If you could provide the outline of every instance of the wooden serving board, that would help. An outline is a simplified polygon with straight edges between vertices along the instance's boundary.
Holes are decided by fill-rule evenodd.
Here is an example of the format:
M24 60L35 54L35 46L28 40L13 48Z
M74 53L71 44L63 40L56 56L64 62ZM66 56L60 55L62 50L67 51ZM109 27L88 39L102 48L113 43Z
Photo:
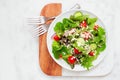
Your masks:
M47 44L46 39L47 33L44 34L39 37L39 63L42 71L46 74L52 76L61 76L62 74L62 70L61 66L58 65L51 57L49 53L47 48ZM56 16L60 14L61 13L61 9L62 7L61 3L51 3L46 5L45 5L41 11L40 15L48 17Z

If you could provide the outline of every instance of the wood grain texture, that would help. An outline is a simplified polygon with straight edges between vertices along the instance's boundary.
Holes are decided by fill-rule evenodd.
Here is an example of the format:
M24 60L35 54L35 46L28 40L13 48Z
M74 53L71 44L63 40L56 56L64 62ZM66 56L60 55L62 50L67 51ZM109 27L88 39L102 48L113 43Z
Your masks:
M51 57L49 53L47 48L46 39L47 33L43 34L43 35L39 37L39 63L42 71L46 74L50 76L61 76L62 74L62 70L61 66L58 65ZM45 5L41 11L40 15L46 16L47 17L56 16L60 14L61 12L61 6L63 6L59 3L53 3Z

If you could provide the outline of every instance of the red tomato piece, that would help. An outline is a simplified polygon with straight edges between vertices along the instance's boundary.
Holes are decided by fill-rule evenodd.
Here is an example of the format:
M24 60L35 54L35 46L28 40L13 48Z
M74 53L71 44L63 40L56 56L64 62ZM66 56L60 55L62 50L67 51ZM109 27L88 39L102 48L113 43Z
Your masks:
M90 51L89 54L90 56L94 56L95 53L92 51Z
M75 48L74 49L74 53L76 54L80 54L79 50Z
M95 25L94 28L94 30L98 30L99 26L97 25Z
M83 20L81 24L80 22L80 27L85 27L86 29L87 25L87 24L85 20L84 21Z
M68 63L73 64L76 62L76 58L73 56L69 56L68 59Z
M60 39L58 35L54 35L53 38L55 41L59 41Z
M60 54L59 58L62 58L62 54Z

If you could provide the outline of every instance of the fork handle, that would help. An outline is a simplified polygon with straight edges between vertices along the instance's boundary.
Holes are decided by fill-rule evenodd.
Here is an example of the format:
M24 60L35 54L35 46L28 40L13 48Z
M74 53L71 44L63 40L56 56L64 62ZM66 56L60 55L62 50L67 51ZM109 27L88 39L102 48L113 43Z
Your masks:
M80 4L76 3L73 7L70 8L70 10L73 9L80 9L81 8Z
M47 17L47 20L46 21L42 23L42 20L40 24L39 22L38 25L43 25L47 23L45 22L48 22L50 20L54 20L56 16L52 16L54 17ZM80 9L81 8L80 4L76 3L74 6L69 9L69 10L74 9ZM42 17L41 15L40 17Z
M46 21L52 20L55 19L56 16L52 16L54 17L48 17Z

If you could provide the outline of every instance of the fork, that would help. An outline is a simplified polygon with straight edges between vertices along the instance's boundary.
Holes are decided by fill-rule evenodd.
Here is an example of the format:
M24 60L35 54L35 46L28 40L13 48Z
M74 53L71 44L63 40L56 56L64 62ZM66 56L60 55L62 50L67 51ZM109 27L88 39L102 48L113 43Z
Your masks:
M55 19L56 16L48 17L43 16L40 16L36 17L28 18L28 24L31 25L36 25L45 24L46 22L46 21ZM80 5L79 4L75 4L74 6L69 9L80 9Z
M36 17L28 18L28 24L31 25L36 25L45 24L46 22L47 21L55 19L56 16L48 17L43 16L40 16Z
M39 26L34 30L36 33L36 35L37 37L43 34L48 31L48 29L50 24L49 24L44 23ZM72 8L69 9L80 9L80 5L79 4L75 4ZM53 19L52 17L51 19ZM55 17L54 16L54 18L55 18Z
M34 29L34 33L36 37L37 35L37 37L43 34L48 31L49 25L51 24L43 24L45 25L41 25Z

